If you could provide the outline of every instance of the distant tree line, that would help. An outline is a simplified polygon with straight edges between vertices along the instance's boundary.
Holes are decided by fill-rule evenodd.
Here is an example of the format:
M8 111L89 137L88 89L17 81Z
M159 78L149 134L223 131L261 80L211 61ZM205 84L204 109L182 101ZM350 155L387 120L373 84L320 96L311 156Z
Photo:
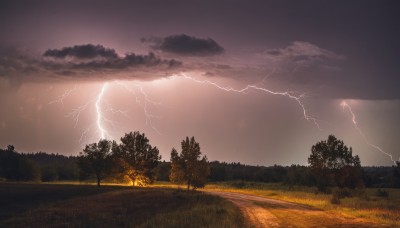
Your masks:
M309 157L309 166L294 165L288 166L275 165L267 167L215 161L209 162L205 156L201 156L200 147L193 137L184 139L181 144L182 148L180 152L172 148L170 161L162 161L157 148L150 145L145 135L138 132L131 132L123 136L119 144L114 141L101 140L97 143L87 145L79 156L67 156L56 154L49 154L42 152L25 154L16 152L13 146L9 146L5 149L0 149L0 180L23 181L66 181L70 180L77 181L99 181L104 180L118 182L128 181L132 184L151 184L154 180L165 181L172 181L185 184L192 188L203 187L207 180L212 182L225 181L244 181L274 183L281 183L291 186L297 185L316 186L322 191L334 186L352 188L361 186L383 188L400 188L400 163L391 167L361 167L358 156L352 156L352 150L344 145L343 141L337 139L333 136L312 146L311 153Z
M17 153L13 145L9 145L6 149L0 149L0 179L14 181L56 181L77 180L78 176L77 157L72 156L68 157L63 155L55 154L50 154L42 152L34 153Z
M289 186L301 185L304 186L316 186L316 180L308 166L300 165L283 166L279 165L269 166L257 166L249 165L233 162L231 163L215 161L209 162L210 168L210 173L208 181L212 182L229 181L245 181L271 183L282 183ZM391 167L383 166L369 166L367 167L362 167L362 181L365 187L384 188L400 188L400 185L396 185L396 180L400 180L400 176L396 177L394 173L396 169L400 171L400 167L396 166ZM170 162L166 161L161 161L156 169L157 180L162 181L169 181Z

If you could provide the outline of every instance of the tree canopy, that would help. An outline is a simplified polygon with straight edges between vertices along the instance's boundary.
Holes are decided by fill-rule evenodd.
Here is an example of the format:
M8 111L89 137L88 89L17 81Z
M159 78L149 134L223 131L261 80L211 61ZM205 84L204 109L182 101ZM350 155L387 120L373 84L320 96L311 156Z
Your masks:
M97 143L93 143L85 146L85 147L78 158L78 165L80 169L82 175L87 175L94 174L96 177L98 187L101 181L107 173L111 168L112 164L112 142L106 139L102 139Z
M133 185L144 185L152 183L156 179L155 173L155 169L159 162L161 158L158 148L150 145L149 140L144 134L137 131L125 134L125 136L121 138L121 144L115 148L115 153L119 160L121 170L123 174L129 177Z
M193 188L194 189L204 187L207 180L208 175L210 174L210 169L206 155L201 158L201 153L199 143L197 143L193 136L190 140L187 136L181 143L182 150L179 155L174 147L171 152L171 163L170 180L177 183L187 183L187 189Z
M38 181L41 179L40 174L40 170L37 164L30 160L25 156L16 152L13 145L8 145L6 150L0 150L0 179L5 178L6 180L21 181Z
M327 187L331 185L336 185L339 187L347 187L354 188L361 185L361 166L359 156L352 156L352 148L347 147L342 140L338 140L334 135L329 135L327 140L320 141L311 147L311 154L308 159L311 170L316 179L319 190L326 191Z

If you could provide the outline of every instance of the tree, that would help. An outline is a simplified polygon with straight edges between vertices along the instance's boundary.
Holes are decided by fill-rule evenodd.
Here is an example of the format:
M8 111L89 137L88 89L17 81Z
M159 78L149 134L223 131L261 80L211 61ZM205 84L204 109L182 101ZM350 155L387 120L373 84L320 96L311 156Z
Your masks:
M159 155L159 151L157 147L152 147L149 143L148 139L143 132L143 134L137 131L125 134L125 136L121 138L121 144L114 149L117 157L118 157L121 170L120 171L125 175L129 177L133 185L144 185L153 183L156 177L155 170L161 158Z
M400 161L396 161L396 166L393 166L393 176L394 178L393 183L393 187L396 188L400 188Z
M112 142L106 139L102 139L97 143L93 143L86 146L80 154L78 158L78 164L80 171L80 176L84 175L88 175L94 174L96 178L97 182L97 186L100 186L100 183L110 169L112 165L112 149L111 151Z
M24 154L17 153L13 145L8 145L6 150L0 150L0 177L8 180L21 181L40 181L40 170L37 164L31 160L27 158Z
M15 152L15 147L12 145L8 145L7 147L7 151L14 152Z
M191 187L194 189L204 187L210 172L208 161L206 156L201 157L201 153L199 143L197 143L193 136L190 140L187 136L186 139L182 141L181 146L182 146L182 150L180 154L173 148L171 152L171 162L170 181L177 183L186 183L188 191Z
M352 147L348 148L342 141L337 139L334 135L329 135L328 140L321 141L311 147L311 154L308 160L311 171L316 179L318 189L321 191L326 191L328 186L335 185L339 187L345 187L354 188L362 185L360 160L358 156L352 156Z

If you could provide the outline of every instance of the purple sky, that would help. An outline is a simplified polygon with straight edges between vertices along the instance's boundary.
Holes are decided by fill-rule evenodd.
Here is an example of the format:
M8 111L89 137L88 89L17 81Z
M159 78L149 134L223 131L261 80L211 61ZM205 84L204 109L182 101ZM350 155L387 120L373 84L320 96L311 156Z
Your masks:
M178 148L185 136L194 136L209 159L262 165L283 164L306 164L312 145L332 134L341 139L361 158L362 165L392 165L400 156L396 143L400 134L400 85L398 60L400 56L399 3L394 1L251 1L168 1L13 1L0 2L0 148L12 143L18 151L31 152L42 151L75 155L88 143L96 142L102 137L118 140L126 132L138 130L145 133L153 144L159 148L163 159L168 160L172 146ZM348 106L340 106L344 100Z

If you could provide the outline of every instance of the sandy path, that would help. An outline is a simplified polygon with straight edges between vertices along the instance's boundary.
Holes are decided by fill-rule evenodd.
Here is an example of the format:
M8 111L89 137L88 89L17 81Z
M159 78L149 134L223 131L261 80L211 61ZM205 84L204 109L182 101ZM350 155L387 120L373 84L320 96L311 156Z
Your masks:
M252 227L331 227L376 227L376 224L370 224L360 219L347 217L343 217L311 207L283 201L256 196L238 193L213 191L214 190L206 190L206 192L212 194L220 196L229 200L239 207L243 212L246 218L250 223Z

